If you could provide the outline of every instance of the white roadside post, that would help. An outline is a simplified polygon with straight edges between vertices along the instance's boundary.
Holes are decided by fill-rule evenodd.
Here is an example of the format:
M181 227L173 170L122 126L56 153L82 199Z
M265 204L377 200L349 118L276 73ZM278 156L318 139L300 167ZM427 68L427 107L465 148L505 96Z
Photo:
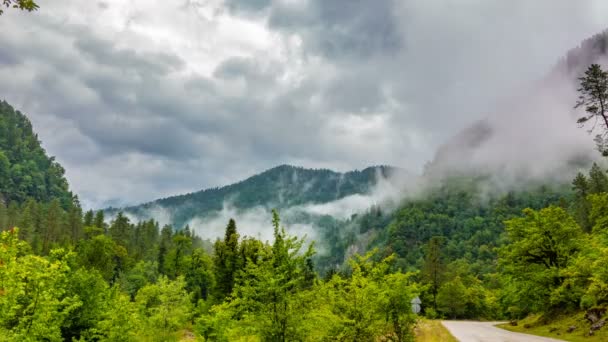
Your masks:
M411 302L412 308L412 312L415 314L419 314L421 310L421 301L419 297L415 297Z

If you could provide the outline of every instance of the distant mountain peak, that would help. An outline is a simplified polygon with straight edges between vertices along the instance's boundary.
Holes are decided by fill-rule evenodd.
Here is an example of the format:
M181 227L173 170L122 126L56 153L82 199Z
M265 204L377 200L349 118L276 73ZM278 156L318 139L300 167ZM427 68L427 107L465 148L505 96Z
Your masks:
M271 208L284 208L306 204L318 204L331 202L351 195L369 193L376 184L379 177L387 178L394 174L406 172L401 169L385 165L368 167L362 170L356 170L345 172L338 172L328 169L313 169L283 164L251 176L241 181L222 187L204 189L199 191L160 199L139 205L122 208L109 208L105 210L111 215L121 210L140 219L154 218L152 212L160 210L170 213L170 223L179 228L194 218L211 214L222 210L226 204L242 210L258 207Z

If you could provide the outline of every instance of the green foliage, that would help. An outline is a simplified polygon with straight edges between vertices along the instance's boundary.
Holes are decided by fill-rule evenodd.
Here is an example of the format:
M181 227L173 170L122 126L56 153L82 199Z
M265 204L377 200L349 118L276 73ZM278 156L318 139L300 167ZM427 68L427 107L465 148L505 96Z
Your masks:
M565 212L562 208L551 206L537 211L529 209L524 210L524 217L512 219L506 222L506 231L509 243L501 249L499 262L502 264L505 281L510 284L507 291L508 301L531 312L539 312L555 307L561 307L575 304L560 296L556 292L565 281L564 272L570 261L581 248L581 242L582 230L570 215Z
M13 8L23 10L30 12L37 10L40 7L32 0L2 0L2 2L0 5L0 14L1 16L4 12L1 5L3 5L7 8Z
M411 280L412 274L391 273L389 268L395 256L386 258L379 262L373 262L374 251L363 256L357 256L349 262L353 273L348 277L341 277L336 275L328 282L322 286L322 297L320 307L327 306L332 315L329 331L329 340L351 341L372 340L378 336L391 336L392 340L399 341L409 341L413 338L412 330L415 319L411 309L411 301L417 294L417 289Z
M439 309L452 319L456 318L463 317L466 311L467 297L467 291L459 276L442 285L437 297Z
M218 239L215 243L214 248L214 259L215 271L217 275L217 279L218 297L225 297L231 294L234 287L237 272L243 268L244 264L239 255L239 236L237 232L236 224L234 220L230 219L225 231L225 236L223 241Z
M178 340L177 334L180 329L184 327L187 321L191 318L192 306L189 296L185 288L186 284L183 277L179 277L175 280L171 281L166 277L161 277L157 283L145 286L137 293L136 302L143 325L140 337L145 340L150 341L167 341Z
M83 305L78 296L68 291L70 277L69 276L70 269L66 260L71 255L58 250L52 260L26 253L28 248L27 244L18 240L17 229L0 233L0 335L9 341L37 341L41 340L56 341L62 341L62 328L69 323L70 314Z
M400 170L386 166L369 167L363 170L340 173L325 169L307 169L286 165L282 165L251 177L238 183L219 188L212 188L188 194L161 199L142 205L120 209L108 208L105 213L114 214L123 211L138 217L149 217L150 209L157 207L165 208L172 213L172 220L171 225L181 229L195 217L203 217L222 210L224 203L229 203L236 208L244 210L256 207L275 208L279 209L311 203L327 203L350 195L368 193L376 183L378 174L386 176Z
M440 288L445 280L445 265L441 249L444 239L441 237L433 237L429 240L422 269L422 278L424 284L428 284L433 300L433 309L437 311L437 296Z
M130 300L128 296L120 292L117 288L113 288L107 299L104 309L99 318L98 324L93 330L92 337L102 341L115 342L134 342L143 340L139 334L142 328L142 323L137 308Z
M0 100L0 202L8 203L15 202L19 204L24 203L29 198L42 202L49 202L54 199L58 200L63 208L68 208L73 202L73 196L68 188L68 184L64 176L64 169L55 161L54 157L48 157L32 128L30 121L21 113L15 110L6 102ZM20 6L30 6L34 3L28 0L20 1L11 2ZM3 0L6 6L8 0Z

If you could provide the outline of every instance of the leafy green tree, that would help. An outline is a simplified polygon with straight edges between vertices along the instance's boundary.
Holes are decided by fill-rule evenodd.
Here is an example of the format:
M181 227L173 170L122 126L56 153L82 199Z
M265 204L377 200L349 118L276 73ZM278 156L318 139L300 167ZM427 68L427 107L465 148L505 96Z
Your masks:
M363 256L356 256L350 260L350 266L352 270L350 277L343 277L336 275L322 287L322 296L319 301L328 304L334 317L330 317L334 323L330 327L326 337L331 340L352 341L372 341L381 336L389 337L394 341L412 341L415 317L411 310L411 301L416 295L417 290L410 279L412 274L391 273L390 268L395 256L390 256L378 262L372 260L377 251L372 251Z
M128 255L125 248L117 244L110 238L104 235L98 235L89 240L81 240L77 249L80 263L85 267L91 269L97 269L104 279L111 284L115 283L119 278L121 274L126 268Z
M443 284L438 292L437 299L438 305L438 309L452 319L461 318L466 314L466 305L468 300L467 295L467 291L459 276Z
M32 0L2 0L2 4L1 5L3 5L7 8L13 8L23 10L30 12L37 10L40 7ZM0 16L1 15L2 15L4 11L0 5Z
M142 340L142 336L138 334L142 331L142 324L137 305L130 301L129 297L119 291L117 287L113 287L107 299L105 309L102 313L98 322L91 335L93 339L98 339L102 341L115 342L136 342Z
M153 262L140 260L132 267L121 273L120 280L120 288L130 295L133 300L137 292L146 285L155 283L158 280L159 276L156 263Z
M386 314L388 320L392 326L392 330L391 334L396 342L414 341L413 328L416 322L416 317L412 311L412 306L411 301L415 298L419 291L417 287L410 278L412 274L406 274L397 272L385 275L380 282L380 287L381 291L378 299L382 313ZM390 259L385 259L385 261L390 261Z
M143 339L150 341L165 341L178 340L177 333L191 318L192 306L189 295L185 290L186 284L183 277L178 277L175 281L171 281L166 277L162 276L156 284L147 285L137 293L136 300L143 326L140 332Z
M207 300L211 292L215 285L215 274L213 271L213 262L210 256L200 249L196 249L189 257L186 263L188 265L185 273L186 287L189 293L191 293L193 297L193 302L196 303L200 300Z
M603 132L595 136L595 140L599 150L604 156L608 156L606 136L608 132L608 73L602 69L599 64L592 64L585 72L584 76L580 77L579 99L576 104L575 108L584 107L586 114L578 119L578 123L582 126L593 119L593 125L590 130L591 133L597 125Z
M72 312L82 306L80 299L68 291L70 269L65 259L71 255L61 250L53 251L53 260L29 254L27 243L18 240L18 228L13 230L0 233L0 300L0 335L7 341L63 341L62 328Z
M500 262L506 282L512 284L508 289L514 291L507 294L510 302L526 308L531 312L541 312L551 307L573 304L552 301L552 292L560 287L565 280L564 272L571 258L579 251L582 231L576 222L561 207L551 206L537 211L529 209L524 210L524 217L512 219L505 222L508 242L500 251Z
M98 322L107 308L108 294L108 285L97 271L78 268L74 260L76 256L72 254L68 263L70 270L67 276L67 281L66 292L76 297L81 301L81 305L72 310L66 318L62 327L62 335L64 340L78 340L92 335Z

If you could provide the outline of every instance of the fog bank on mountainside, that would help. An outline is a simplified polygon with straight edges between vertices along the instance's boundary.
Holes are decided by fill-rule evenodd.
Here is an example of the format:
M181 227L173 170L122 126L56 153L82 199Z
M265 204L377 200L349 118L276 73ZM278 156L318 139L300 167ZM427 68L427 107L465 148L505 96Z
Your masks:
M591 63L608 64L608 30L584 41L579 47L570 51L557 64L546 77L515 94L506 97L493 108L488 108L488 117L473 124L449 140L438 150L434 159L426 168L426 174L432 178L439 178L456 174L484 175L490 177L495 186L505 189L519 187L529 181L553 181L568 182L579 169L588 167L592 161L599 158L592 139L585 129L578 128L576 122L579 115L574 108L577 98L578 79Z

